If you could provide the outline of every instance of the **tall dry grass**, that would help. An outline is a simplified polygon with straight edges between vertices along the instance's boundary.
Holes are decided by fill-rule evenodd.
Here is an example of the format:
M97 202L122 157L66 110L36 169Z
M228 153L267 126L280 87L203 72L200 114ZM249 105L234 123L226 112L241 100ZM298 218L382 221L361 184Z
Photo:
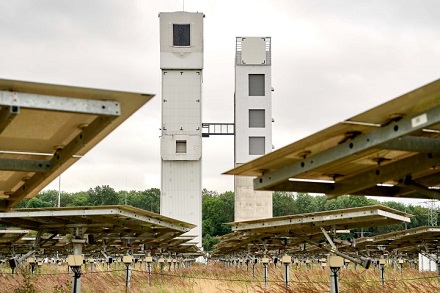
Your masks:
M159 267L154 265L152 275L148 275L145 266L136 265L132 271L130 288L126 289L126 273L124 264L112 264L111 271L107 271L106 266L96 265L92 272L89 266L82 269L81 283L82 293L156 292L171 293L201 292L205 293L218 292L238 293L243 292L293 292L297 293L330 292L330 274L329 269L314 268L307 271L304 267L296 268L290 267L290 281L287 288L284 283L283 271L281 267L268 266L268 283L263 282L263 267L257 264L254 278L251 264L247 271L245 267L227 267L219 263L214 263L207 266L199 264L194 265L188 268L181 268L169 271L166 266L162 272ZM406 268L402 272L389 267L385 271L385 282L383 286L380 280L380 270L371 268L367 270L361 269L356 270L352 268L348 270L342 269L339 275L339 292L366 292L370 293L413 292L421 293L426 292L440 292L440 282L435 272L419 272L418 270ZM0 292L31 292L58 293L71 292L72 273L67 273L67 265L62 265L56 270L55 265L46 264L35 275L31 275L25 266L17 271L15 275L0 271Z

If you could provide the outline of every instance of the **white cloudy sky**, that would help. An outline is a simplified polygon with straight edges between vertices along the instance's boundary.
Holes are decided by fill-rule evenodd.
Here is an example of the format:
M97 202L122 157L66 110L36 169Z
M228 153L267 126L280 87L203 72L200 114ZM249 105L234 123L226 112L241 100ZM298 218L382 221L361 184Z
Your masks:
M204 12L205 54L203 96L203 122L233 122L234 64L235 36L272 36L273 118L273 145L278 148L339 122L439 78L440 66L440 1L372 0L367 1L333 0L237 0L233 1L185 0L185 11ZM118 190L125 189L141 190L160 186L159 128L160 124L159 12L179 11L183 8L183 0L0 0L0 78L149 93L157 94L153 99L61 176L61 190L72 192L106 184ZM219 174L233 167L233 138L229 136L214 136L203 140L203 187L221 192L234 189L232 177ZM58 189L57 180L48 187Z

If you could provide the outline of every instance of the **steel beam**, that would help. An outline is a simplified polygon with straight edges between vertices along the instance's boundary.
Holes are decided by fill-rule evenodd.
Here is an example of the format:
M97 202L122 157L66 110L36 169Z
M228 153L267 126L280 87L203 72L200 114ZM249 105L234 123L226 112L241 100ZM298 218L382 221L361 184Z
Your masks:
M286 181L274 186L272 191L291 191L307 193L314 193L327 194L331 192L334 187L333 183L304 182L290 181ZM393 187L377 186L372 186L372 187L359 191L355 193L350 193L350 195L361 195L380 196L384 196L388 197L397 196L402 191L402 187L392 186ZM329 199L337 196L327 195Z
M287 181L281 183L274 186L272 190L275 191L293 191L303 193L315 193L326 194L331 191L334 184L332 183L315 182L297 181Z
M287 192L292 191L306 193L315 193L326 194L328 199L331 199L337 197L337 195L330 195L330 194L334 187L334 183L303 182L293 181L286 181L274 186L272 191L283 191ZM400 197L421 198L425 198L425 197L406 186L379 186L375 185L355 192L348 193L345 195L351 195L391 197Z
M16 107L17 109L24 108L40 110L59 111L63 112L82 113L86 114L119 116L122 113L119 101L99 100L61 97L28 93L5 91L0 91L0 106L5 106Z
M427 154L423 153L394 162L390 162L381 166L379 165L375 168L366 171L361 173L336 182L331 186L327 187L331 189L326 194L332 197L337 196L351 194L356 194L360 191L377 185L377 184L394 180L401 183L405 180L405 177L412 174L426 169L431 167L440 166L440 153L434 154Z
M440 149L440 139L436 138L421 137L411 136L407 136L403 137L398 137L400 138L385 143L379 146L380 148L397 150L413 152L423 152L427 153L435 151Z
M415 191L424 195L432 199L440 200L440 194L438 191L429 189L426 187L422 185L415 182L409 178L402 183L406 186L407 186Z
M379 147L383 144L405 136L428 127L432 125L440 123L440 106L437 106L413 117L405 118L369 132L363 135L358 136L325 151L312 155L301 161L293 163L285 167L262 175L254 179L254 190L272 190L274 186L282 182L318 168L332 163L350 156L354 156L368 150Z
M16 159L8 159L0 158L0 170L10 171L29 172L43 172L43 173L48 171L51 169L51 165L50 161L46 160L38 160Z

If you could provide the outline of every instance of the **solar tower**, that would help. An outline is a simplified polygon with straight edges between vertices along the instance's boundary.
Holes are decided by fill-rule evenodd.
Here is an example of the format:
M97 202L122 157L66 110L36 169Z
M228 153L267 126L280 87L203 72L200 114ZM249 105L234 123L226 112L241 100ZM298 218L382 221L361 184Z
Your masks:
M235 163L236 167L267 153L272 150L272 108L271 95L272 90L271 83L271 37L236 37L235 83L235 111L234 115L235 125ZM254 191L252 177L242 176L235 176L235 221L242 221L272 217L272 191Z
M203 53L203 13L180 12L160 13L160 66L162 73L162 103L161 148L161 188L160 211L161 215L198 225L185 235L195 235L199 246L201 246L202 222L202 185L201 181L202 149L202 129L201 116Z

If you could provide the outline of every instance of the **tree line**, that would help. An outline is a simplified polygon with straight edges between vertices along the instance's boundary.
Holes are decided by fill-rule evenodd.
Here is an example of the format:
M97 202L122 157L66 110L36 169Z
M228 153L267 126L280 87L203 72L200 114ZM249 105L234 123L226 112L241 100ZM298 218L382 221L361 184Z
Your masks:
M393 201L383 202L361 196L342 196L328 201L324 195L311 195L306 193L274 192L273 197L273 217L290 215L366 206L379 204L414 215L409 223L391 225L352 230L350 234L343 237L355 238L362 236L369 236L422 226L430 225L429 209L418 205L407 205ZM71 193L65 192L60 192L60 207L115 205L128 205L156 213L160 212L160 189L152 188L141 191L134 190L130 191L116 191L108 185L102 185L88 190ZM202 244L205 251L210 251L215 244L219 242L218 237L231 232L231 227L225 223L234 222L234 192L230 191L220 193L202 189L202 231L203 235ZM35 198L22 200L16 208L35 208L58 207L58 191L54 190L41 191Z

